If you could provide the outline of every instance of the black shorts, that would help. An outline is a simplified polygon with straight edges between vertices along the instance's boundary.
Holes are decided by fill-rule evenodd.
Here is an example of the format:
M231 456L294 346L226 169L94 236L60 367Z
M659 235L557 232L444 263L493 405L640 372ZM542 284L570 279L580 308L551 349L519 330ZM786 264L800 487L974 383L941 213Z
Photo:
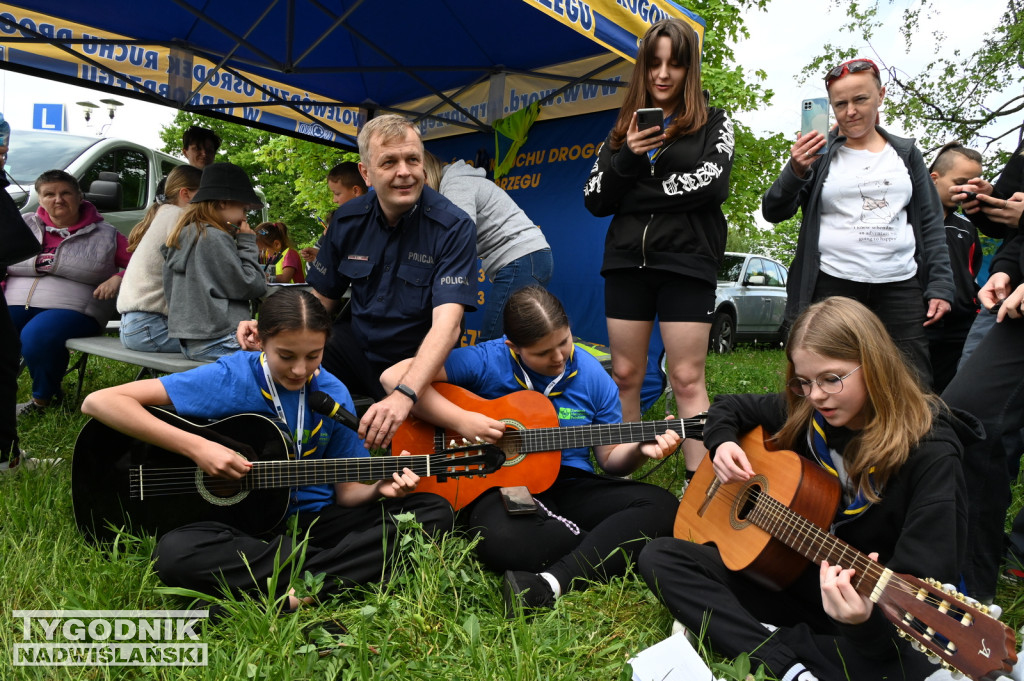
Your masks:
M714 314L715 286L700 279L662 270L646 268L612 270L605 274L605 298L606 318L635 321L653 321L656 315L660 322L688 322L711 323Z

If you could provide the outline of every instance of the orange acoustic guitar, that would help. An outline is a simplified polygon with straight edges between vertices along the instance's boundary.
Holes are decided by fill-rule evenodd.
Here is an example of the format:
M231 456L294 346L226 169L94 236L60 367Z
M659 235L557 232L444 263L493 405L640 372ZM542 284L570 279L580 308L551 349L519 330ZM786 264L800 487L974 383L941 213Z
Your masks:
M486 415L506 423L506 433L496 444L505 454L506 460L497 472L471 479L466 477L421 480L416 492L430 492L446 498L456 510L463 508L489 488L524 485L534 494L544 491L552 485L559 471L562 449L653 440L670 428L684 438L701 438L704 416L698 418L560 427L555 409L550 399L535 391L519 391L497 399L486 400L460 387L445 383L434 383L433 387L451 402L466 410ZM392 441L392 452L436 453L463 444L462 436L410 416L399 428Z
M841 498L837 479L814 462L789 451L768 451L760 426L743 437L740 443L756 475L747 481L722 484L716 479L709 456L704 459L683 495L673 530L677 538L716 545L727 568L744 571L748 577L776 590L788 585L806 568L806 559L819 564L822 560L858 571L853 584L857 592L870 599L917 649L940 660L944 666L976 680L996 678L1011 670L1017 658L1014 631L994 618L987 607L968 600L951 587L905 574L894 573L827 531Z

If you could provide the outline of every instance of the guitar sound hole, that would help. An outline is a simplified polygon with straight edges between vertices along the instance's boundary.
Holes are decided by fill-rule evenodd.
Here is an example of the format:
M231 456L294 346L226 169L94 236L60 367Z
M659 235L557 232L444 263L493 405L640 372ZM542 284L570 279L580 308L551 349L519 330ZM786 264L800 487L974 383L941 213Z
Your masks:
M760 485L756 484L751 484L744 490L742 498L738 504L737 517L739 521L746 521L748 515L753 511L758 499L761 489Z
M208 492L217 497L227 498L235 495L242 489L238 481L228 480L221 478L204 475L203 485Z

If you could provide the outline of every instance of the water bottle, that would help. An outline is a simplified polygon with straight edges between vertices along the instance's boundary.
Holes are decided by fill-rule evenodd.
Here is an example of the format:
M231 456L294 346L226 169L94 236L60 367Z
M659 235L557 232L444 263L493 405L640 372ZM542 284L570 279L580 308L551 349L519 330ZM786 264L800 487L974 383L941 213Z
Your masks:
M0 146L9 146L10 133L11 131L10 125L4 118L2 113L0 113Z

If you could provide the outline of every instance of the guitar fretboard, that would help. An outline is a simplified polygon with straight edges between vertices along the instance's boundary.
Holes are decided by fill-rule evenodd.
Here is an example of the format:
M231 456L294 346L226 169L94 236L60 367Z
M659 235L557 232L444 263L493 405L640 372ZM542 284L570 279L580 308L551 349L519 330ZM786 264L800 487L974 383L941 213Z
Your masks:
M752 504L746 518L813 563L820 564L825 559L829 564L856 569L856 575L853 584L858 593L867 597L871 596L879 580L886 571L884 567L857 549L815 525L769 495L751 487L748 493Z
M697 418L668 420L545 428L509 431L502 437L502 445L504 449L518 453L538 452L603 445L650 441L671 428L682 437L696 438L701 435L703 420Z

